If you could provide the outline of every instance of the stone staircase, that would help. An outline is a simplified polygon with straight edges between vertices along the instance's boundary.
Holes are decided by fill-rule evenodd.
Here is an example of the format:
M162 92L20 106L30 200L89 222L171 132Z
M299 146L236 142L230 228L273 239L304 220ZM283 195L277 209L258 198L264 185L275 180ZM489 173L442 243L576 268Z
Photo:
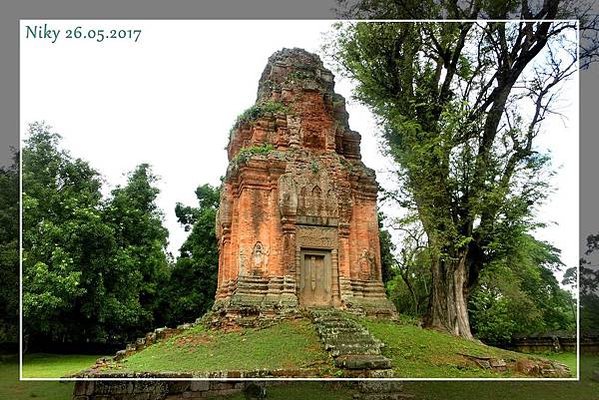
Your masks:
M391 369L391 360L381 355L381 349L385 344L373 337L367 329L342 311L331 309L312 309L308 311L320 338L326 350L330 352L335 362L335 367L352 370L374 370Z

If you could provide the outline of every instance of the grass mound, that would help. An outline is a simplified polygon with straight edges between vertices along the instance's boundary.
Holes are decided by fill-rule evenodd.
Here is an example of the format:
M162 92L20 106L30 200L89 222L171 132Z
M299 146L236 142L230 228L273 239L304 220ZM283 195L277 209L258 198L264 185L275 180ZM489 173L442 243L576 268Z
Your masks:
M540 359L537 357L488 346L475 341L467 340L441 332L425 329L410 323L397 324L391 321L371 320L365 319L361 321L373 335L386 344L382 354L393 360L395 376L404 378L471 378L475 377L486 378L519 377L527 377L511 371L501 372L478 367L468 356L479 357L489 357L514 361L526 359Z
M221 371L244 371L285 369L290 370L308 368L318 369L322 376L339 376L340 372L334 368L331 358L323 348L312 324L307 318L285 321L263 329L242 329L230 332L207 329L199 325L167 340L153 345L129 357L112 367L110 371L145 373L160 372L176 372L197 373ZM367 328L373 336L385 343L382 354L391 359L395 377L410 378L416 377L437 378L483 378L526 377L512 370L502 371L480 368L467 356L480 357L491 357L513 362L522 359L536 359L537 357L495 348L440 332L423 329L410 322L396 322L385 320L362 319L358 321Z
M199 325L167 340L153 345L123 360L115 367L126 371L143 372L208 372L226 370L287 369L308 368L329 364L328 355L322 347L309 320L299 319L286 321L261 329L241 329L237 331L225 332L207 329Z
M320 341L313 324L307 317L302 319L286 320L264 328L245 328L232 331L214 330L198 325L168 339L154 344L120 361L88 369L84 376L103 376L114 374L145 374L152 375L178 373L196 375L220 376L222 372L247 373L251 376L256 371L277 371L278 376L300 376L329 377L352 376L334 366L333 360ZM385 344L381 354L391 360L393 376L400 378L478 378L529 377L515 371L514 364L518 361L541 360L541 357L503 350L435 331L423 329L410 322L398 322L362 318L356 320L366 328L372 336ZM90 358L66 356L60 359L41 354L24 360L25 377L57 377L66 376L91 366L95 357ZM502 370L482 367L473 357L490 358L504 361L512 367ZM575 377L575 356L556 357L547 354L541 363L547 363L546 359L553 359L568 365Z

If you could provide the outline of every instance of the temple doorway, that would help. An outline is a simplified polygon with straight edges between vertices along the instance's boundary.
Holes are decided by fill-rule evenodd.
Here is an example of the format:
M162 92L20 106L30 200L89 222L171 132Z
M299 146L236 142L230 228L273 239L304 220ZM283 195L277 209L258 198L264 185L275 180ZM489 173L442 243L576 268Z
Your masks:
M309 307L332 306L333 302L332 290L332 273L331 252L327 250L317 250L303 249L300 253L299 299L300 305L304 307Z

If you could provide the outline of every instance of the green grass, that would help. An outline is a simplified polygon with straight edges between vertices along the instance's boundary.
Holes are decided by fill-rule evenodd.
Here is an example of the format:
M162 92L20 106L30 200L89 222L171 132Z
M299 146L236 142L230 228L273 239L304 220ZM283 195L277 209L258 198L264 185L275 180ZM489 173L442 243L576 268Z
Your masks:
M30 378L58 378L68 376L78 372L93 365L97 359L102 356L96 355L82 355L78 354L68 355L38 353L24 356L23 365L23 377Z
M483 370L463 355L486 356L503 359L507 361L523 358L536 358L536 355L526 355L484 345L477 342L462 339L441 332L424 329L409 323L398 323L387 321L363 319L361 321L373 335L384 342L386 346L383 350L383 354L392 359L396 377L409 378L470 378L474 377L487 378L515 377L515 372L507 372L501 373L490 370Z
M158 343L125 359L116 367L127 371L144 372L167 371L204 372L225 370L286 369L322 367L331 364L328 355L324 350L310 322L302 319L282 322L264 329L246 329L226 333L218 331L207 330L201 326L197 326L164 342Z
M203 373L223 371L241 371L312 368L318 370L317 376L338 376L329 354L324 350L310 321L306 319L285 321L263 329L243 329L227 332L207 329L199 325L167 340L152 345L101 372L127 372L148 373L171 372ZM481 368L465 355L484 356L504 359L509 363L521 358L538 358L540 355L528 355L495 348L473 341L465 340L440 332L423 329L409 321L395 322L382 320L360 319L373 335L385 343L383 354L392 359L395 377L408 378L486 378L525 377L513 371L501 372ZM27 355L24 361L24 376L44 378L69 376L91 366L98 356L33 354ZM569 353L556 354L546 354L542 357L553 359L570 366L573 378L576 374L576 355Z
M592 372L599 369L599 355L581 355L581 382L466 382L412 382L406 383L404 388L405 392L412 394L419 400L468 400L472 399L497 400L595 400L599 399L599 382L591 380Z
M5 357L0 358L0 398L10 400L38 399L49 400L70 400L72 396L73 386L73 382L22 382L18 380L19 372L18 356Z
M592 371L599 369L599 355L582 355L581 360L581 382L417 382L405 382L404 392L415 396L417 400L525 400L595 400L599 398L599 382L591 381ZM0 398L15 400L71 400L73 382L18 382L18 358L13 356L0 358ZM268 400L297 400L310 399L351 400L354 392L351 388L343 385L337 386L327 386L317 382L296 382L285 385L268 387ZM243 394L236 394L220 399L237 400L244 400Z
M471 381L453 382L404 382L403 392L414 396L414 400L546 400L599 400L599 382L591 380L593 370L599 369L599 355L581 355L581 382L505 382L495 381L475 382ZM295 382L288 385L267 388L267 398L271 400L319 399L352 399L353 390L349 387L343 387L333 390L329 387L309 382ZM572 352L558 355L557 359L565 363L572 360ZM240 394L219 399L236 400L242 400L244 396Z
M576 377L577 373L577 356L575 352L565 352L561 353L551 353L535 354L549 359L554 360L566 365L570 368L573 377Z
M321 376L330 376L336 372L330 357L324 350L309 320L302 319L283 322L265 329L248 329L232 332L213 331L197 326L164 342L155 344L115 365L108 371L135 372L177 372L202 373L229 370L239 371L311 368L319 368ZM386 344L382 354L392 359L395 376L405 378L484 378L527 377L512 371L500 372L479 367L465 355L486 356L503 359L508 363L523 358L539 358L539 355L527 355L487 346L477 342L462 339L440 332L423 329L408 321L399 322L365 319L360 319L372 334ZM575 376L575 356L565 355L552 355L551 357L572 367L573 377Z

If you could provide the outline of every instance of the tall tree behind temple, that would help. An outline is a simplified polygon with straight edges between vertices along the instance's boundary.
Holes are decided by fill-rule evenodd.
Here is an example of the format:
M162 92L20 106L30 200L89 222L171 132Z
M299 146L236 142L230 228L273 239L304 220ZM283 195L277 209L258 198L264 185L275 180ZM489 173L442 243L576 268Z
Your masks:
M154 326L154 315L160 313L158 304L162 288L168 277L168 263L166 251L168 232L162 224L162 215L156 205L156 201L159 191L154 185L158 179L152 172L149 164L139 164L128 176L128 180L125 186L114 189L105 209L105 219L113 228L117 250L114 256L114 266L124 272L129 273L128 284L116 278L109 281L111 287L119 291L131 285L133 297L128 297L129 308L121 308L119 312L136 315L127 320L134 321L134 325L121 327L122 332L132 329L146 330Z
M39 335L54 341L70 341L81 335L86 335L98 321L92 312L102 307L90 306L90 312L81 314L82 300L90 288L100 286L90 273L102 268L107 264L111 249L114 245L111 228L102 222L100 178L97 172L85 161L73 158L66 152L59 149L60 136L50 132L50 128L40 123L30 125L29 134L23 149L23 291L24 334L35 336Z
M381 264L381 271L383 284L387 284L391 280L392 280L395 274L396 262L393 253L395 250L395 246L393 243L391 235L388 230L384 226L384 222L386 217L382 211L378 211L379 236L380 242Z
M438 24L427 23L356 23L341 25L330 53L346 73L357 82L355 95L377 115L383 127L383 137L389 152L401 168L398 178L403 191L401 204L416 212L426 234L431 257L432 288L427 324L467 338L472 338L467 307L469 295L477 283L481 270L535 224L531 217L533 206L543 200L547 191L548 157L538 152L534 145L542 123L553 110L554 93L561 83L576 71L576 45L563 36L565 32L573 31L575 23L476 23L471 22ZM556 17L555 1L550 1L545 18ZM532 113L522 112L527 101Z
M198 207L190 207L177 204L175 212L179 221L190 234L180 249L180 254L171 273L168 289L164 291L164 302L163 307L166 311L165 324L172 326L185 322L190 322L203 315L213 304L217 281L218 261L218 246L215 234L215 224L216 214L219 204L219 188L206 184L198 187L195 192L199 203Z
M15 154L13 164L9 167L0 167L0 282L3 282L0 286L0 343L10 342L15 344L18 340L18 320L19 304L18 295L19 281L18 277L19 269L19 252L18 248L19 226L19 182L18 155Z
M595 0L557 0L541 1L527 0L515 1L493 0L474 0L466 1L444 0L336 0L337 5L336 10L337 14L344 19L363 20L453 20L483 20L487 19L506 20L550 20L556 18L578 20L580 33L580 69L585 69L599 60L599 14L595 11Z
M158 191L152 185L155 179L146 165L142 165L130 174L127 186L113 190L111 198L107 201L102 200L100 175L85 160L74 159L68 152L60 149L60 137L40 122L31 125L23 151L23 304L25 335L40 342L122 342L152 327L157 285L166 269L166 231L163 227L154 202Z

